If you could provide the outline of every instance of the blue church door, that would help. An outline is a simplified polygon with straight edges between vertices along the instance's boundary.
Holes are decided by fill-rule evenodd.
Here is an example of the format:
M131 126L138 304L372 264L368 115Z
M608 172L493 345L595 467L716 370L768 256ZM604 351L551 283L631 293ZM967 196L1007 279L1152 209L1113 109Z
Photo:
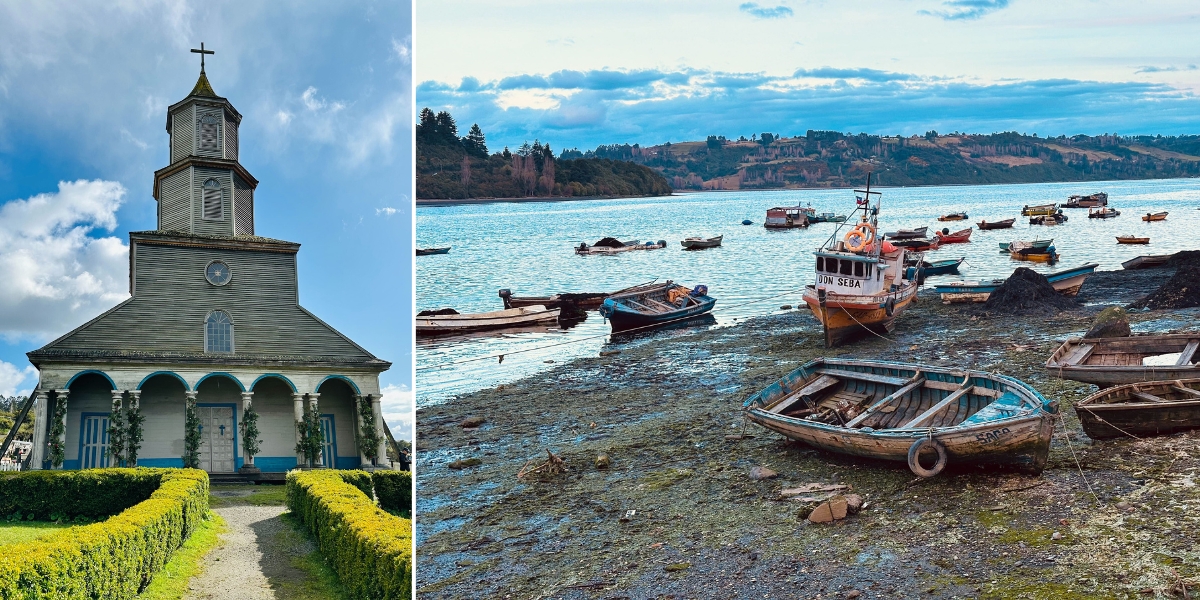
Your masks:
M320 415L320 427L322 435L323 444L322 449L322 465L327 468L336 468L336 444L334 424L334 415Z
M103 468L109 466L109 454L108 433L109 421L108 416L99 415L97 416L86 416L83 424L82 455L81 468L85 469L94 468Z

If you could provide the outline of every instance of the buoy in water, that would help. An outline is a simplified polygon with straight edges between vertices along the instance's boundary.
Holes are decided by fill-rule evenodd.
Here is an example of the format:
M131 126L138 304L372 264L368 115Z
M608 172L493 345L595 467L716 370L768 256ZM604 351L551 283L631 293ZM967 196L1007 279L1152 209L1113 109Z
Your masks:
M752 225L753 223L751 220L747 219L746 219L742 221L743 226L744 225Z

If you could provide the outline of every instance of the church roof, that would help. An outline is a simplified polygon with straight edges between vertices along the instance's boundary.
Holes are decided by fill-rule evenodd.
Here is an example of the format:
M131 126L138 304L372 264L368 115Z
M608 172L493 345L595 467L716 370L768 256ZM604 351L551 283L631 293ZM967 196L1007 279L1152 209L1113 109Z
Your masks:
M203 70L202 70L195 86L189 95L192 96L199 96L219 98L213 89L206 76Z

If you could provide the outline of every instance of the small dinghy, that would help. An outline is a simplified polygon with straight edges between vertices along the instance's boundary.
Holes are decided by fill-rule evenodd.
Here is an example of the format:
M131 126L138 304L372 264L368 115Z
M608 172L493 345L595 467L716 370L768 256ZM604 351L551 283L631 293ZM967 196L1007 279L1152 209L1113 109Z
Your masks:
M980 221L977 225L980 230L990 230L1011 228L1015 222L1015 218L994 222Z
M1059 378L1096 384L1102 387L1128 383L1200 377L1200 333L1186 333L1102 338L1069 338L1045 363L1046 373Z
M932 240L924 239L908 239L892 242L893 246L901 247L911 252L924 252L939 249L941 242L936 238Z
M819 213L821 214L810 215L808 219L810 223L841 223L846 221L847 217L846 215L837 215L831 212Z
M744 401L745 416L765 428L822 450L877 459L908 462L909 468L920 477L931 477L941 472L948 464L998 465L1038 474L1044 469L1058 406L1021 381L1002 375L953 368L870 361L821 358L807 363ZM927 454L936 454L936 462L930 467L920 460Z
M935 261L931 262L920 260L917 265L908 267L909 271L909 275L908 279L913 280L917 279L919 268L919 276L922 279L938 275L957 274L959 266L965 261L965 257L957 259L952 259Z
M935 233L935 235L940 244L963 243L969 243L973 229L969 228L952 233L946 228L939 232Z
M935 286L935 291L944 303L967 302L985 302L993 292L1006 282L1008 278L1002 279L957 282ZM1095 271L1098 263L1087 263L1078 267L1045 274L1046 278L1055 290L1066 297L1075 297L1088 277Z
M1119 244L1150 244L1150 237L1139 237L1131 235L1125 235L1123 236L1116 236L1116 239Z
M1140 219L1146 222L1162 221L1166 219L1169 213L1164 211L1164 212L1152 213L1148 213L1145 215Z
M1113 209L1106 206L1093 210L1089 209L1088 217L1091 218L1102 218L1100 219L1115 218L1121 214L1119 210Z
M634 288L609 296L599 308L599 314L609 321L613 332L652 327L679 322L701 316L712 310L716 300L707 295L707 287L702 284L690 289L670 281L660 284L650 284Z
M951 221L967 220L968 214L964 212L959 212L940 216L937 220L942 222Z
M901 240L925 238L929 227L919 227L921 228L909 229L902 229L892 232L885 232L885 237L890 240Z
M415 252L416 252L416 256L437 255L442 254L448 254L452 247L443 247L441 248L417 248Z
M651 250L665 248L667 243L664 239L657 242L648 242L642 243L637 240L621 241L611 237L606 237L589 246L585 242L574 248L577 255L609 255L638 250Z
M1142 382L1111 387L1091 395L1075 405L1075 409L1085 433L1093 439L1165 435L1180 431L1200 428L1200 379Z
M560 308L548 309L543 304L481 313L460 314L450 308L434 311L421 311L416 317L415 331L417 336L429 336L529 326L541 323L555 322L559 319Z
M1162 267L1169 261L1173 254L1168 254L1164 255L1145 255L1136 257L1122 263L1123 270L1133 270Z
M698 237L690 237L680 241L683 248L688 250L712 248L721 246L723 235L710 238Z

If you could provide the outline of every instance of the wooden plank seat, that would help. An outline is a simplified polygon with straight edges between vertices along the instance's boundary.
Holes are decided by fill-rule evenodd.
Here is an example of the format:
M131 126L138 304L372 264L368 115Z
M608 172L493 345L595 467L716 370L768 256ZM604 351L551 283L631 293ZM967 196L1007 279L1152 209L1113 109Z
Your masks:
M857 379L871 382L902 386L910 382L912 379L906 378L896 377L863 372L855 372L826 369L817 369L816 373L828 374L837 377Z
M1197 350L1200 346L1200 339L1194 339L1189 341L1180 355L1176 363L1177 366L1182 366L1191 364L1194 361Z
M786 411L794 407L796 403L802 402L805 397L811 397L831 387L841 383L839 379L828 375L821 375L791 394L785 396L769 407L769 411L778 414L782 414Z
M847 423L846 427L854 427L859 425L868 417L878 411L882 410L885 405L894 400L902 397L919 388L926 383L924 375L918 372L912 379L906 381L901 388L879 400L862 413Z
M1060 360L1060 364L1073 365L1082 365L1090 355L1095 348L1093 344L1083 344L1081 343L1070 351Z

